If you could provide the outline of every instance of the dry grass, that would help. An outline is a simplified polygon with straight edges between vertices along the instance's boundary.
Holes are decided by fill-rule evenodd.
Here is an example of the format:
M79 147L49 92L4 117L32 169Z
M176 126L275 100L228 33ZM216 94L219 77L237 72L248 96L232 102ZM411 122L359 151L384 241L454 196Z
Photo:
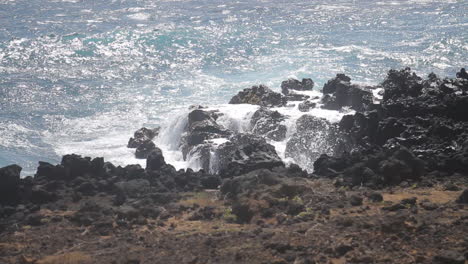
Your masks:
M220 201L217 197L217 192L208 191L204 191L202 192L190 193L186 193L184 198L180 202L179 200L179 204L186 206L192 206L196 204L202 207L211 206L215 207L222 206L222 201Z
M92 263L92 257L81 252L71 252L69 253L65 253L60 255L50 256L45 257L42 259L36 262L36 264L85 264Z
M440 204L444 204L453 201L455 201L461 192L446 191L442 191L431 189L423 190L425 189L411 190L406 189L401 191L397 191L394 193L383 193L384 201L399 202L404 199L415 197L420 201L425 199L429 200L434 203Z

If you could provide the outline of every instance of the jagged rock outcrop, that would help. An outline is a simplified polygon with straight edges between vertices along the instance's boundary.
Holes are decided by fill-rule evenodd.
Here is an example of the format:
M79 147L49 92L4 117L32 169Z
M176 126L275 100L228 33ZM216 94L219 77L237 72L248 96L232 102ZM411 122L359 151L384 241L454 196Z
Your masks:
M6 167L0 168L0 205L5 204L17 204L19 198L20 182L21 182L20 177L20 173L22 169L19 165L11 165Z
M314 85L314 83L312 79L308 78L304 78L300 81L296 79L289 79L281 83L281 88L282 92L284 95L288 95L290 90L305 91L309 91L313 89Z
M372 88L366 88L351 84L351 79L347 76L343 74L338 74L335 78L330 80L324 85L323 89L324 97L322 98L323 108L328 109L334 110L338 110L345 106L348 106L355 110L359 111L363 111L367 109L370 104L372 104L372 93L368 90Z
M268 107L269 106L284 106L286 103L286 98L281 94L273 91L265 85L260 85L258 86L254 86L250 88L247 88L241 91L230 100L228 104L250 104L264 106Z
M266 142L264 138L250 134L238 134L231 137L228 142L220 145L216 153L218 170L221 177L226 178L243 174L254 170L263 168L270 169L285 166L281 159L277 154L274 147Z
M466 141L468 125L466 116L460 113L468 111L468 104L467 97L468 84L467 80L462 78L441 80L434 74L430 74L427 79L422 79L408 68L401 70L391 70L381 85L385 90L381 104L368 111L358 112L353 115L344 116L339 125L340 129L353 145L355 159L350 159L350 155L339 155L332 158L323 155L315 164L315 173L322 175L342 175L345 183L351 185L364 184L368 183L373 186L394 185L406 180L416 180L421 177L424 170L437 174L448 175L455 173L468 173L466 168L467 160L467 145ZM327 86L327 91L332 91L336 84L345 86L348 79L342 76ZM397 152L400 158L395 157L394 148L401 149ZM402 161L401 155L406 156Z
M128 143L127 146L129 148L137 148L141 145L147 142L152 140L159 134L160 128L149 129L145 127L143 127L135 131L134 135L135 136L130 138Z
M326 154L333 155L340 147L344 147L344 141L340 138L337 125L330 122L325 119L309 115L304 115L296 121L296 131L287 142L285 155L294 159L301 167L308 169L312 169L313 162L322 154Z
M262 107L254 113L251 119L250 123L252 128L252 132L257 135L263 136L270 139L277 141L281 141L285 139L287 128L282 122L286 119L277 111L273 111L267 108Z

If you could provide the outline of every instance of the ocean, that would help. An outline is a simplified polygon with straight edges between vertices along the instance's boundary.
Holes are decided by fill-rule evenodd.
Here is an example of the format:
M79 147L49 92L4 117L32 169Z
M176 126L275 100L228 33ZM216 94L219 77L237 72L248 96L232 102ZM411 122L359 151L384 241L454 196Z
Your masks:
M259 84L264 84L279 92L281 81L291 78L312 78L316 84L317 93L326 81L339 73L346 73L355 83L376 84L384 79L388 70L410 67L423 77L432 71L443 77L454 77L459 68L468 66L468 1L405 0L383 1L357 0L340 1L270 0L211 1L173 0L157 1L141 0L119 1L63 0L0 0L0 167L15 163L23 167L22 176L33 175L39 160L59 164L62 154L73 153L95 157L100 156L119 165L145 162L134 158L134 150L125 148L129 138L139 127L162 127L162 134L155 141L164 151L167 160L178 168L197 168L197 164L182 160L177 150L177 142L188 106L202 105L222 110L229 117L225 125L244 129L255 107L242 105L225 105L238 90ZM332 121L338 120L343 113L316 111L315 115L321 115ZM281 152L281 144L275 147Z

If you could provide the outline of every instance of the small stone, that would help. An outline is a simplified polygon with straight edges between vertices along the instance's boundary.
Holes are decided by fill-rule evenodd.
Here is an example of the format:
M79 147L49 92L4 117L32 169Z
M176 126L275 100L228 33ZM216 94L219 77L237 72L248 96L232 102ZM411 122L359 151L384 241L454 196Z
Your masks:
M363 204L363 198L359 196L355 195L352 195L349 199L351 205L354 206L359 206Z
M372 202L381 202L383 201L383 197L380 193L374 192L368 195L368 199Z
M456 201L457 203L468 204L468 189L464 190L463 192Z

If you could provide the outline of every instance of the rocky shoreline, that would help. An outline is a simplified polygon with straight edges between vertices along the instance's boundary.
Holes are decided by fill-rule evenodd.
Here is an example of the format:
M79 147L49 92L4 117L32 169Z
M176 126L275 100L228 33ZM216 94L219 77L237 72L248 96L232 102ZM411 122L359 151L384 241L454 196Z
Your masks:
M229 104L249 104L258 106L250 121L250 131L243 131L224 126L218 121L224 117L220 111L198 106L191 107L179 145L184 158L196 157L202 170L177 170L165 161L164 154L153 141L161 129L142 128L128 141L128 147L135 148L135 157L147 160L145 169L138 165L116 166L99 158L88 158L73 154L64 156L58 165L40 162L35 175L20 179L21 166L11 165L0 169L0 263L304 263L468 263L468 75L464 68L452 79L442 79L431 73L425 80L408 69L390 70L384 82L372 87L355 85L347 75L339 74L324 85L322 97L308 95L315 85L312 79L284 81L279 94L262 85L244 89L230 100ZM294 104L304 114L295 122L295 129L287 140L285 154L301 164L284 163L271 143L284 141L288 130L283 121L288 118L277 109L287 108ZM318 108L344 112L341 121L336 123L307 113Z

